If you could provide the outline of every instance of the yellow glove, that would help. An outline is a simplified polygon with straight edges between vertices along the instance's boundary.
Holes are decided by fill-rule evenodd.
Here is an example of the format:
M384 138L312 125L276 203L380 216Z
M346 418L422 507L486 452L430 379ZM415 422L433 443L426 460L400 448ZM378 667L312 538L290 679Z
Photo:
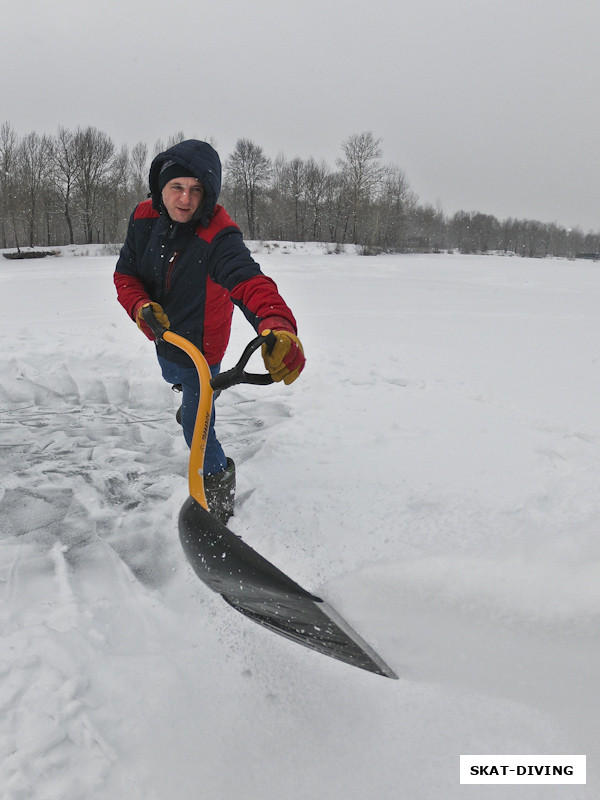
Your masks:
M266 344L262 346L262 356L266 367L275 382L283 380L286 385L291 384L299 376L305 365L304 351L300 341L296 335L286 330L271 330L277 340L269 353ZM261 333L268 333L267 329Z
M158 322L163 328L170 328L170 322L161 305L153 301L141 304L136 311L135 320L138 327L150 340L154 341L155 337L151 330L143 318L142 313L142 309L151 306L154 314Z

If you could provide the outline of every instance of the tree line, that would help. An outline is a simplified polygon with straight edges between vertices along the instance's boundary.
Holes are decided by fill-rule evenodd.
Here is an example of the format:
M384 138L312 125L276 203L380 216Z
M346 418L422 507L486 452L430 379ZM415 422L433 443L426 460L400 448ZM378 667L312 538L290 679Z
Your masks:
M233 152L225 158L222 200L249 240L323 241L336 245L355 244L361 253L446 251L475 252L503 251L531 257L550 256L570 257L600 253L600 234L522 219L501 220L485 213L460 211L449 217L441 209L420 202L399 166L383 163L381 142L370 131L347 137L333 168L323 160L267 156L260 146L248 139L238 139ZM155 144L151 152L144 142L118 149L108 134L93 127L70 130L60 127L54 136L32 132L20 138L8 122L0 126L0 248L123 242L131 209L148 194L147 177L152 156L186 137L181 132Z

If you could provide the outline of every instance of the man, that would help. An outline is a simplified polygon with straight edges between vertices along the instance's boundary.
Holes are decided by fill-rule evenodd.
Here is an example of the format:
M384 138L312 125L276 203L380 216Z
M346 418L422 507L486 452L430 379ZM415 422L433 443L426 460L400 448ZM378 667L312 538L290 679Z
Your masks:
M244 243L241 231L218 201L221 185L221 164L217 152L206 142L187 139L153 158L149 175L150 198L137 206L130 219L126 240L121 250L114 275L118 300L148 338L155 339L142 317L142 309L150 304L159 322L194 343L205 356L213 375L217 374L229 340L233 305L238 305L258 334L269 328L276 334L277 342L269 354L263 345L262 352L266 367L274 380L291 384L304 368L305 360L293 314L280 295L273 280L263 274ZM179 417L187 445L191 444L199 397L199 379L191 359L176 346L160 341L156 345L158 360L165 380L182 388L182 404ZM232 513L235 488L235 467L232 460L226 457L215 433L213 411L204 464L205 491L211 512L225 523Z

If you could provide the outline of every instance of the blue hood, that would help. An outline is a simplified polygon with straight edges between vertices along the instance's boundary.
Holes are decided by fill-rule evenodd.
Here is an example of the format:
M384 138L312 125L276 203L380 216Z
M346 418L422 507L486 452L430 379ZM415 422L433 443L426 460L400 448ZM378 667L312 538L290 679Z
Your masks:
M189 170L203 185L205 192L205 196L201 209L199 220L203 227L207 226L217 203L221 188L222 171L220 158L216 151L210 144L197 140L187 140L177 144L156 156L152 162L149 174L149 185L153 207L159 212L163 212L161 193L158 186L158 176L165 161L174 161Z

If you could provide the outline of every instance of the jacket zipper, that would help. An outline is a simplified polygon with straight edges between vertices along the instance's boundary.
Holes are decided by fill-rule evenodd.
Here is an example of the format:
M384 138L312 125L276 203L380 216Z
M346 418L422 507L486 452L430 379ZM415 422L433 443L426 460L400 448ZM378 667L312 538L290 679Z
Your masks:
M165 287L168 292L171 287L171 279L173 270L176 262L179 256L181 251L174 251L174 252L169 260L167 270Z

